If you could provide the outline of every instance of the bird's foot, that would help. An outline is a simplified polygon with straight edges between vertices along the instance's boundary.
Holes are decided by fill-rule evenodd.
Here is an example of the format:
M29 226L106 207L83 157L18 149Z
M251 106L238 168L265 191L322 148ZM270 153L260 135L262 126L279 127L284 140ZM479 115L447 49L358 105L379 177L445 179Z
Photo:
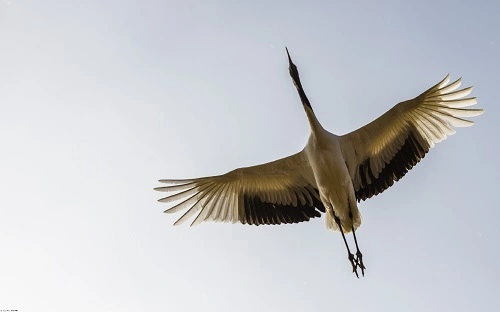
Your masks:
M357 256L355 260L357 265L361 270L362 276L364 276L364 272L366 268L364 265L362 256L363 257L362 253L358 250L357 249L356 256Z
M348 257L349 260L351 264L353 269L353 273L355 273L357 278L359 279L359 275L358 274L357 269L359 265L358 260L356 257L355 259L353 254L349 252ZM362 270L363 274L364 274L363 268Z

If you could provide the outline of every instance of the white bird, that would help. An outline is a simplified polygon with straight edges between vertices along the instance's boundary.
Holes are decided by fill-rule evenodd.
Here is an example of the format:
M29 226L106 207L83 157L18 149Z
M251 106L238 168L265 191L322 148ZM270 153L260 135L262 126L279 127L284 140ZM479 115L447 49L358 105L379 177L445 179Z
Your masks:
M418 163L433 146L455 132L454 127L466 127L474 123L463 118L481 115L484 110L465 108L477 103L475 97L466 97L472 92L472 87L457 90L461 83L461 78L450 84L449 74L437 84L413 99L400 103L372 122L350 133L338 136L325 130L317 119L301 84L298 71L286 48L289 64L289 73L298 92L310 125L311 132L305 148L294 155L268 163L234 170L222 175L183 180L162 179L158 181L170 185L154 188L158 191L176 193L158 200L162 202L181 201L164 212L171 213L187 210L174 224L180 224L197 214L191 225L196 225L204 221L218 221L256 225L298 223L326 214L326 228L341 232L355 276L359 267L363 276L365 268L355 233L362 221L357 203L382 192L404 176L410 169ZM356 258L351 252L344 234L352 231L356 247Z

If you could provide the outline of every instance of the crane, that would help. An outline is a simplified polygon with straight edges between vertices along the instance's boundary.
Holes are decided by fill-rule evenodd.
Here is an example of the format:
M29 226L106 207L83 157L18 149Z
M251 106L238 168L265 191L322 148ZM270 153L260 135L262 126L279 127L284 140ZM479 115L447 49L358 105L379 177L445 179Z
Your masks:
M285 46L288 59L290 76L301 100L310 128L310 135L304 149L293 155L264 164L236 169L222 175L181 180L161 179L167 186L156 187L155 191L170 192L169 196L158 200L165 203L178 202L164 212L168 213L185 212L173 225L178 225L196 215L191 225L196 225L204 221L219 221L255 225L300 223L325 214L326 228L340 232L346 247L349 261L355 274L359 279L358 268L363 276L366 269L355 232L362 222L357 203L379 194L391 186L417 164L435 144L456 132L453 128L471 126L473 122L464 118L481 115L484 110L467 108L477 103L476 97L466 97L472 92L472 87L460 89L461 78L451 83L449 73L444 79L415 98L401 102L381 116L363 127L344 135L336 135L324 129L317 118L302 86L297 67L292 61L288 50ZM345 235L352 232L356 253L352 253Z

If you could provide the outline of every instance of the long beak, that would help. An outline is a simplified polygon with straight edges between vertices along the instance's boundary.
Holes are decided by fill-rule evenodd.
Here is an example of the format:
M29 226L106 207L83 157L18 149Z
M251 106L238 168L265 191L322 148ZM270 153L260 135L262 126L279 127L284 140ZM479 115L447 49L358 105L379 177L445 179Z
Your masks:
M287 54L289 62L289 66L290 66L294 65L291 58L288 50L287 47L285 47Z

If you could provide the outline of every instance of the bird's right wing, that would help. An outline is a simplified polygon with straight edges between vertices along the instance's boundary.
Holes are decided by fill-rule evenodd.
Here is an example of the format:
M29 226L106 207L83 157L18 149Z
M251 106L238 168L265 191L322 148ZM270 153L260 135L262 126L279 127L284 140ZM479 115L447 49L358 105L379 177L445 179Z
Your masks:
M466 97L472 92L472 87L457 90L461 83L461 78L449 85L449 75L440 82L417 97L400 103L372 122L352 132L340 137L341 149L352 179L357 200L364 200L382 192L405 175L412 167L418 163L433 146L455 132L454 127L465 127L474 123L464 118L477 116L483 113L483 109L471 109L466 107L476 104L476 99Z
M182 223L194 215L198 214L191 225L195 225L205 221L218 221L258 225L265 224L297 223L321 216L320 212L324 212L325 208L320 200L319 195L312 171L304 151L291 156L265 164L249 167L236 169L223 175L185 180L158 180L169 185L155 188L159 192L177 192L158 201L165 202L181 201L164 212L173 213L183 210L188 210L175 222L175 226Z

